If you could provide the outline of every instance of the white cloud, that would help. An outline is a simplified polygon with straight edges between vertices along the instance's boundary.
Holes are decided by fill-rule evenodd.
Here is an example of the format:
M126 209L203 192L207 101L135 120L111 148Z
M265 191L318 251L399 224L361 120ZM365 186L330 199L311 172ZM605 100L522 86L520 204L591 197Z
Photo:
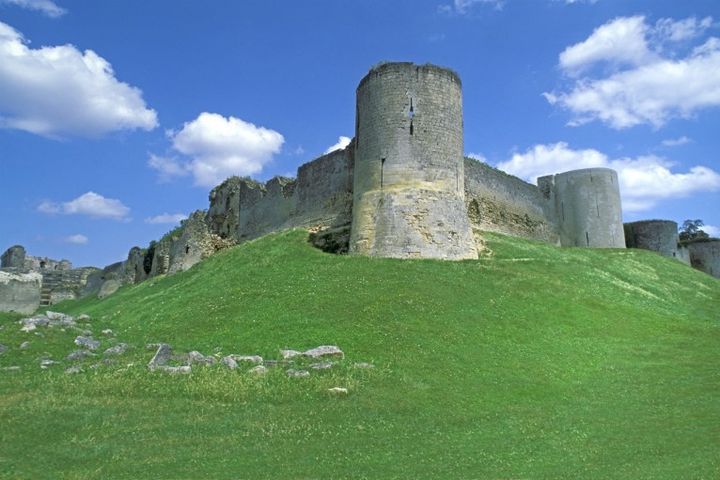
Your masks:
M668 139L661 141L662 145L668 147L672 147L684 145L689 143L693 141L688 137L686 136L682 136L676 139Z
M496 10L500 10L504 7L505 0L453 0L452 4L443 4L438 7L438 12L449 14L456 13L462 15L468 13L473 6L479 4L484 4L493 6Z
M175 224L180 222L188 217L186 214L178 213L174 214L164 213L153 217L145 218L145 223L152 224Z
M84 245L88 243L88 239L89 238L84 235L80 234L76 234L63 238L64 242L74 244L80 245Z
M652 155L629 158L611 159L605 154L593 149L577 150L571 149L566 142L559 142L554 144L536 145L523 153L516 153L508 160L498 164L498 168L534 183L539 176L564 172L570 170L595 167L607 167L618 171L623 206L624 210L630 212L648 210L662 200L685 197L697 192L720 191L720 174L707 167L695 166L685 173L672 171L674 164L666 159Z
M715 226L711 225L704 225L704 226L700 228L711 237L715 237L716 238L720 237L720 227Z
M466 153L466 155L465 156L479 161L484 163L488 163L487 159L483 154L479 153Z
M146 107L140 90L116 79L111 64L91 50L80 51L72 45L30 48L21 34L7 24L0 22L0 127L21 130L49 137L60 137L68 135L95 136L122 129L139 129L150 130L157 126L157 116L155 111Z
M599 27L584 41L566 48L559 56L561 68L571 73L576 73L589 66L601 61L609 61L615 63L637 65L642 63L652 56L645 39L647 27L642 16L618 18Z
M158 177L161 182L169 181L174 178L189 175L191 172L187 164L180 162L175 158L158 156L151 153L148 162L148 166L158 171L159 175Z
M231 175L247 176L260 172L264 166L272 160L274 154L279 153L285 138L276 131L255 125L231 116L227 118L219 114L203 112L195 120L185 123L179 131L169 131L168 136L172 141L172 146L174 150L190 158L190 161L179 161L173 158L150 156L149 165L160 172L161 179L184 175L188 172L192 174L197 185L204 186L215 186Z
M5 4L14 5L31 10L38 11L52 18L57 18L68 12L59 6L52 0L0 0L0 4Z
M336 150L341 150L346 148L351 142L351 138L346 136L340 136L335 144L330 146L325 150L324 154L330 153Z
M596 78L584 77L577 80L568 92L542 94L550 103L569 110L574 115L568 124L575 126L599 119L613 128L620 129L642 124L650 124L658 128L672 118L689 118L702 109L720 106L720 40L713 37L694 49L684 58L677 59L671 56L663 56L664 45L696 37L710 26L712 19L697 20L693 17L678 21L667 19L660 20L654 27L648 25L643 16L617 18L598 28L584 41L565 49L560 56L560 66L567 74L576 75L600 63L606 63L613 68L612 73Z
M90 191L73 200L65 202L54 202L44 201L38 207L38 211L49 214L80 215L85 215L97 218L108 218L118 220L126 220L130 210L117 199L106 198L96 193Z

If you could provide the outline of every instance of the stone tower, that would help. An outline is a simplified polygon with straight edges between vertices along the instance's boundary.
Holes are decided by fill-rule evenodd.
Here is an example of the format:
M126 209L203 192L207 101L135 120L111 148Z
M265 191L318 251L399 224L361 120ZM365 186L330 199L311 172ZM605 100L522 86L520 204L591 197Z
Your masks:
M450 70L432 65L417 65L410 63L385 63L372 68L357 87L353 213L350 252L378 257L461 259L478 258L464 200L463 128L461 83L458 75Z
M674 258L678 258L678 226L676 222L668 220L643 220L624 224L624 230L627 248L638 248L654 251L664 256Z
M603 168L590 168L571 171L539 178L538 185L545 195L554 199L561 246L570 246L604 248L626 248L622 219L621 203L617 173L613 169Z

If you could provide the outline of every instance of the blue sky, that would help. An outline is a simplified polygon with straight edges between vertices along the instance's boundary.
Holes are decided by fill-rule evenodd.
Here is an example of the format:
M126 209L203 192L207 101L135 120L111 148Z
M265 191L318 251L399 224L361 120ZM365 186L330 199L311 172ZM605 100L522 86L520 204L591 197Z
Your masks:
M290 173L354 132L354 88L372 65L386 60L436 63L456 70L463 80L466 152L530 181L539 175L590 166L608 166L620 170L625 220L702 218L714 234L720 233L720 3L715 0L674 1L588 0L479 0L151 1L0 0L0 250L20 242L31 254L69 259L76 265L103 265L123 259L132 245L144 246L175 226L178 217L208 206L208 190L221 178L234 173L263 180Z

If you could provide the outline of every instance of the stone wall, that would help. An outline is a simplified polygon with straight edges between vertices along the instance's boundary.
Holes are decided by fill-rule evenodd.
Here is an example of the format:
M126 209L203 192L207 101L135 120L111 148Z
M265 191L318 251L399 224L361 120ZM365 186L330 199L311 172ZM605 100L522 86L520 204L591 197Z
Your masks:
M711 239L704 241L698 241L687 244L688 249L690 254L690 258L692 267L704 272L716 278L720 278L720 239Z
M42 277L39 273L11 273L0 270L0 311L28 314L33 313L38 307L40 303L40 297Z
M296 227L320 228L349 227L352 215L352 195L353 161L351 147L329 153L299 167L297 179L277 176L264 184L245 178L231 177L213 190L210 195L210 207L206 218L210 233L240 242L255 238L274 231Z
M470 220L474 228L558 244L559 240L554 205L549 199L545 197L538 187L473 159L465 158L465 199Z

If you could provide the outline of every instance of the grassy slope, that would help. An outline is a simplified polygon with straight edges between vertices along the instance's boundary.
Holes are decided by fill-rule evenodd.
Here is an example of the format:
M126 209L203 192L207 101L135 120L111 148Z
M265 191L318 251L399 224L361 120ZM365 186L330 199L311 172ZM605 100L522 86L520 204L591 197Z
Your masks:
M294 231L264 238L220 253L185 273L125 288L107 299L64 303L58 310L93 315L93 331L111 327L122 341L137 345L120 367L107 367L70 377L59 366L41 372L37 359L46 351L59 360L71 350L75 333L45 330L45 338L19 332L10 315L1 316L0 342L12 348L0 357L0 366L22 365L21 373L0 372L0 474L10 478L326 478L718 478L720 474L720 282L673 261L642 251L567 249L487 234L493 257L467 262L408 261L330 256L307 246L304 232ZM144 366L152 354L139 346L158 341L170 342L178 351L258 354L275 359L279 348L305 349L321 344L338 344L347 354L341 366L308 379L289 379L278 369L262 380L217 368L195 370L189 377L172 377L147 372ZM331 398L325 389L334 385L351 387L348 398ZM350 368L356 361L374 362L373 371ZM20 351L16 345L30 337L31 348Z

